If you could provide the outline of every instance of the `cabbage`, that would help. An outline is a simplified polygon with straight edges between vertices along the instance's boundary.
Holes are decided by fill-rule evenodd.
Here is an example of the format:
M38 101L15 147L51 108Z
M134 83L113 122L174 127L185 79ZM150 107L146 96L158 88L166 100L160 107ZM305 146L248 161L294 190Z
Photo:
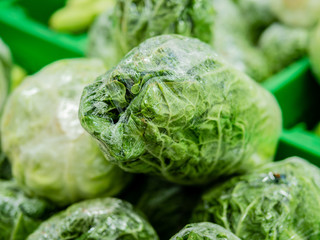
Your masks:
M88 55L90 56L102 58L108 68L112 67L118 63L125 54L148 38L162 34L175 33L183 35L196 37L206 42L210 42L212 37L211 26L213 23L213 12L211 0L119 0L116 5L114 11L107 11L99 16L91 28L89 34L89 40Z
M261 82L270 76L270 73L267 61L262 52L253 45L252 41L253 37L250 31L248 23L242 13L237 7L237 5L230 0L214 0L213 3L216 13L213 30L214 34L214 38L212 42L212 46L220 56L224 58L226 62L227 62L235 68L247 74L255 80Z
M271 8L273 12L279 19L283 23L290 26L295 27L313 27L320 18L320 0L271 0Z
M200 222L202 223L198 223L190 224L186 225L180 232L173 236L170 240L240 240L240 239L229 231L222 227L218 225L212 223L206 222Z
M309 49L309 53L312 69L314 73L317 78L319 83L320 83L320 21L318 25L312 33L310 38Z
M122 239L133 240L159 240L155 232L149 223L138 213L134 210L131 204L121 200L113 198L100 199L88 200L72 205L65 210L55 215L48 220L42 223L38 229L31 235L26 240L67 240L71 239L110 240L118 240Z
M49 217L53 212L55 206L41 199L34 198L30 198L24 195L23 192L17 185L14 181L10 181L0 180L0 239L7 240L25 240L27 236L35 230L40 224L44 220Z
M293 157L283 161L268 164L258 170L254 171L249 174L232 178L224 183L214 187L202 196L202 201L194 211L192 220L196 222L201 221L209 221L219 224L234 233L239 237L243 239L257 239L261 240L280 239L295 239L316 240L320 239L320 219L318 215L320 211L320 169L302 159Z
M94 80L97 76L106 70L100 60L74 59L57 61L49 65L34 75L27 78L10 96L3 115L2 128L3 149L8 156L11 162L14 176L24 191L31 195L35 195L46 198L60 205L66 205L82 199L116 194L127 184L128 178L120 169L106 161L99 149L97 144L82 128L78 119L78 103L84 86Z
M224 176L242 172L261 164L272 160L281 130L281 115L279 107L273 96L244 74L223 63L210 46L196 39L175 35L163 35L149 39L128 53L116 67L110 70L84 89L80 104L79 115L82 126L100 142L100 146L107 159L129 172L159 174L170 181L185 184L201 184Z
M260 37L259 42L259 47L261 48L267 59L272 72L278 72L292 63L306 55L309 41L309 31L305 29L301 28L294 28L279 24L280 23L274 23L265 30Z

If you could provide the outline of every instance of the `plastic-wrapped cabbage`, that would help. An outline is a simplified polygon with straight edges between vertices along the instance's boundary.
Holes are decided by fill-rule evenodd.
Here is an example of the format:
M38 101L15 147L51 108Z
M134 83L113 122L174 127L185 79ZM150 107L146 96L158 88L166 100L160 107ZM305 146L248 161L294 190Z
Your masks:
M318 25L315 29L314 32L313 31L310 38L309 49L309 55L311 63L312 69L317 78L319 83L320 83L320 21Z
M64 211L60 212L41 224L39 228L31 235L26 240L67 240L71 239L110 240L126 239L131 240L158 240L157 234L149 223L138 213L133 209L132 205L119 199L111 198L107 198L103 199L99 199L89 200L74 204L69 207Z
M56 11L51 17L49 21L49 24L51 28L57 31L71 33L77 33L82 32L88 29L93 22L96 17L103 12L113 8L115 4L116 0L66 0L66 6Z
M270 0L234 0L238 5L243 14L244 17L251 27L251 31L258 31L266 27L272 23L275 19L275 17L272 11L271 12L271 7ZM230 19L234 19L233 17Z
M281 129L281 115L279 107L273 96L244 74L222 62L210 46L196 39L177 35L163 35L149 39L128 53L116 67L110 70L84 89L80 104L79 115L82 126L100 142L100 146L108 159L129 172L159 174L170 181L186 184L202 184L220 177L246 171L272 159Z
M188 187L184 187L179 185L167 182L157 178L148 177L143 185L143 191L136 205L148 218L148 219L159 235L160 239L168 239L186 224L187 224L192 212L192 210L200 198L201 194L200 190Z
M180 232L173 236L170 240L240 240L239 238L229 231L222 227L218 225L212 223L206 222L202 222L200 223L195 223L186 225Z
M281 22L287 25L294 27L313 27L320 18L320 0L270 0L271 4L271 8L274 13Z
M59 60L47 66L34 75L27 78L10 96L3 115L2 128L3 149L8 156L11 162L14 176L21 187L29 194L46 198L60 205L65 205L83 199L117 194L128 181L128 177L117 167L109 163L101 153L97 144L84 130L81 126L78 117L79 100L83 89L85 85L92 82L97 76L105 71L103 64L100 60L79 59Z
M134 0L119 0L116 5L114 11L108 11L99 16L91 28L89 34L89 42L88 55L90 56L102 58L108 68L115 66L127 52L138 45L143 41L148 38L162 34L175 33L182 35L191 36L198 38L206 42L210 42L212 37L211 27L213 23L213 17L214 13L210 0L160 0Z
M216 15L214 21L215 23L213 28L214 36L212 44L217 53L221 56L231 65L235 68L247 74L255 80L261 82L270 76L269 68L266 60L262 52L251 43L253 37L249 30L248 24L241 12L231 0L214 0L213 4L216 11Z
M41 199L33 198L29 198L23 194L22 190L20 189L14 181L8 181L0 180L0 239L5 240L25 240L27 236L35 230L40 224L44 220L49 217L53 212L55 206Z
M201 204L195 209L192 220L196 222L201 221L210 221L221 225L234 233L239 237L243 239L294 239L315 240L320 239L320 219L318 215L320 211L320 170L303 159L293 157L286 160L265 165L264 167L249 174L233 178L222 184L214 187L203 195Z
M260 37L259 42L259 46L262 50L266 57L269 65L272 72L277 72L299 59L307 54L307 52L309 41L309 31L305 29L301 28L294 28L279 24L280 23L274 23L265 30Z

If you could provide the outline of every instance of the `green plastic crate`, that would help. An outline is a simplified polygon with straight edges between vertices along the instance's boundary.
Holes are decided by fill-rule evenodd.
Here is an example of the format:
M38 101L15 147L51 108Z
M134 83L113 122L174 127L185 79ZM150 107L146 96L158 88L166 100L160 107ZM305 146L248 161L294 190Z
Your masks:
M11 49L16 62L27 69L29 73L33 73L51 62L62 58L79 57L84 56L86 45L86 34L78 35L72 35L57 33L49 29L47 25L48 20L51 14L65 3L65 0L46 1L45 3L39 0L0 0L0 36L4 39ZM278 160L295 155L303 157L320 166L320 138L308 130L312 128L320 119L320 111L313 111L320 102L320 89L318 85L311 75L309 59L305 58L295 63L290 66L266 81L262 85L275 95L283 111L283 123L284 127L279 144L276 159ZM39 6L45 6L40 12Z
M67 34L57 33L49 29L46 23L49 17L55 10L63 5L64 1L59 0L53 1L46 1L45 4L41 1L31 0L21 0L17 1L9 0L0 0L0 36L9 46L12 52L13 57L16 63L24 67L31 73L37 71L44 66L56 60L63 58L67 58L80 57L84 56L86 41L86 36L85 34L73 36ZM45 5L44 10L38 7ZM47 4L54 1L57 4Z

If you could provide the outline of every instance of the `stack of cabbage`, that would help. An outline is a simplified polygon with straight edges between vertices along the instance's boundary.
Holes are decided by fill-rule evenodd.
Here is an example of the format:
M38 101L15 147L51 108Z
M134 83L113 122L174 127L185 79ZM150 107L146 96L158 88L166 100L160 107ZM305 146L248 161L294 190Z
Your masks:
M2 146L12 166L13 180L0 180L0 239L59 240L69 239L146 240L169 239L173 240L218 239L312 239L320 239L320 220L317 215L320 210L320 170L303 159L293 158L272 164L281 128L281 113L275 98L242 71L265 77L266 70L251 68L257 64L264 65L268 58L250 44L258 36L242 34L261 30L261 26L274 20L268 13L261 21L253 20L261 14L244 17L241 11L255 7L264 1L239 1L240 10L230 1L164 1L129 1L119 0L112 14L107 15L107 29L113 32L103 42L111 52L100 49L111 69L106 69L102 61L95 59L65 59L51 64L26 79L8 98L1 121ZM229 9L240 19L233 24L223 11ZM244 46L240 54L229 51L231 46ZM300 42L292 40L294 51L300 52ZM284 34L302 36L300 31L289 31ZM245 48L257 58L249 60ZM236 29L235 36L248 36L242 39L228 35ZM225 62L228 54L237 60ZM239 71L238 59L246 67ZM278 31L279 25L273 25L270 31ZM179 35L160 35L164 33L179 33Z
M108 68L115 66L122 57L130 50L146 39L150 37L166 33L173 33L195 37L213 46L217 53L222 56L234 67L246 73L259 83L291 63L307 54L308 45L310 32L314 26L320 14L319 1L315 0L296 1L278 0L203 0L199 1L185 0L154 1L144 0L133 1L129 0L118 0L113 10L109 9L99 16L91 28L89 34L89 40L88 55L102 58ZM320 44L315 44L316 48Z

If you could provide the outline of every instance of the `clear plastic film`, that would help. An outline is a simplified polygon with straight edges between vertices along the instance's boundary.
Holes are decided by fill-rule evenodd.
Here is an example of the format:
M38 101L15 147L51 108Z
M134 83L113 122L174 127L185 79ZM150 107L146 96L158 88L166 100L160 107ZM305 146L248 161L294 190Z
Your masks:
M70 206L64 211L63 211L44 222L39 227L27 240L65 240L69 239L114 240L119 239L142 240L158 240L157 234L149 223L137 212L133 209L132 205L119 199L111 198L104 198L84 201Z
M139 0L135 1L129 0L119 0L113 10L108 10L99 16L91 28L89 34L89 42L88 55L90 56L102 58L108 68L115 66L120 61L122 57L135 47L148 38L159 35L164 34L174 33L182 35L195 37L205 42L211 42L212 34L212 29L214 12L212 2L208 0Z
M171 181L184 184L202 184L224 176L240 173L272 160L281 130L281 115L279 107L273 96L244 74L225 64L215 53L210 46L196 39L175 35L164 35L149 39L128 53L117 66L98 78L95 82L84 89L80 105L79 115L82 126L100 142L100 146L107 159L129 172L158 174Z
M78 59L70 59L55 62L47 66L35 74L27 78L12 94L9 99L4 112L2 122L2 131L3 149L10 159L14 176L21 187L29 194L44 197L60 205L66 205L82 199L100 196L117 194L128 183L128 177L118 167L108 163L100 151L98 145L81 126L78 117L78 110L81 93L85 85L94 81L97 76L105 71L103 64L100 60Z
M209 221L219 224L232 232L242 239L302 239L315 240L320 238L320 219L318 215L320 211L320 170L315 166L300 158L293 157L282 161L268 164L261 168L246 175L235 177L222 184L215 186L202 196L202 201L194 211L192 221L196 222L203 221Z
M208 222L202 222L200 223L195 223L186 225L180 232L173 236L170 240L223 240L240 240L239 238L229 231L222 227L218 225Z

